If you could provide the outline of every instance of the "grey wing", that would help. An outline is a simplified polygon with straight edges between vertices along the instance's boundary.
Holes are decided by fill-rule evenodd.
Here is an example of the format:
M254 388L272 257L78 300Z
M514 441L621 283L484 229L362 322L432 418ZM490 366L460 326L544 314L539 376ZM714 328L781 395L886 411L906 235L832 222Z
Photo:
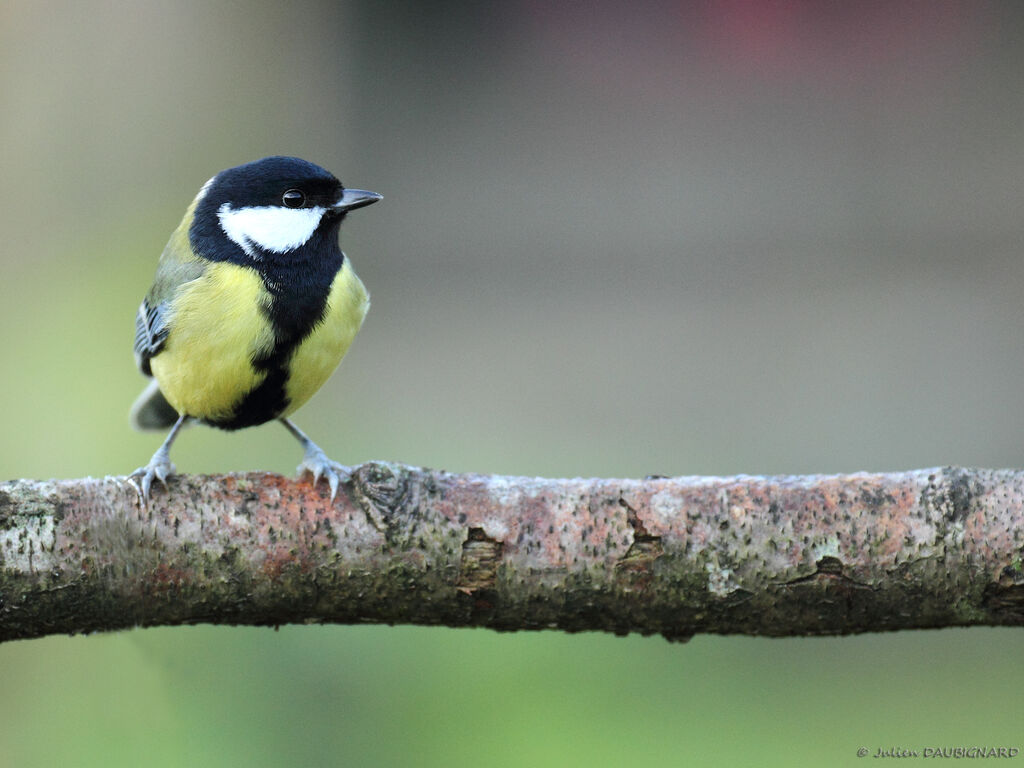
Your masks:
M136 330L134 344L134 353L137 366L142 373L148 376L152 376L150 364L151 358L160 352L164 345L168 334L167 316L167 302L159 302L153 307L146 298L139 307L136 319Z

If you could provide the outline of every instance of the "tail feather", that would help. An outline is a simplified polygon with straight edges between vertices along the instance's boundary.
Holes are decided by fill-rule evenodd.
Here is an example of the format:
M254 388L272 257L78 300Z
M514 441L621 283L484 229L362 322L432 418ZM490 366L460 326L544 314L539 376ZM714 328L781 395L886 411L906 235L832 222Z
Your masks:
M157 382L153 379L136 400L130 411L130 418L132 426L138 430L157 430L166 429L174 425L180 415L166 399L160 390Z

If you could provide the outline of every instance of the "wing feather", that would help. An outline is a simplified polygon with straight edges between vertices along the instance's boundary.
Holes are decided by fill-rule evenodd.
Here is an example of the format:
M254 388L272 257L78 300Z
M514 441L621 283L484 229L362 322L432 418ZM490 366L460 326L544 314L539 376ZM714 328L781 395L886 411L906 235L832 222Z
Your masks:
M168 326L166 321L167 309L167 302L160 302L153 306L149 302L148 296L140 305L136 318L136 328L134 344L134 353L137 365L141 372L148 376L152 376L150 364L150 359L161 351L168 335Z
M172 235L160 258L154 282L137 312L134 350L137 366L144 375L152 376L150 362L164 347L172 321L172 303L182 286L204 275L207 262L191 252L187 233L195 203L194 201L182 222Z

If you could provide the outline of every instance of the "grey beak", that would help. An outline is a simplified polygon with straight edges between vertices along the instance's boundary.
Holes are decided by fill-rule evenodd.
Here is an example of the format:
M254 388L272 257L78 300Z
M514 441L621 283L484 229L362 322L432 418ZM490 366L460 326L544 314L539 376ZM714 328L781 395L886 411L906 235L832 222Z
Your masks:
M332 207L335 211L345 212L370 205L382 199L382 196L376 193L364 190L356 189L344 189L342 196Z

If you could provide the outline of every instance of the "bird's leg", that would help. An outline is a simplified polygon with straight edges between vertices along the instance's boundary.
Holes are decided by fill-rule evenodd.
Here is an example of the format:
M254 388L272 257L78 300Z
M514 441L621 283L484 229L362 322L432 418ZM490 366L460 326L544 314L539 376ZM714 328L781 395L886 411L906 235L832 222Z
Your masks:
M167 489L167 478L176 471L169 457L169 451L178 433L187 420L186 415L181 415L171 429L164 442L151 458L148 464L135 470L130 476L133 481L137 478L139 482L138 489L144 506L148 506L151 487L154 479L159 480Z
M302 445L304 450L304 457L297 469L299 475L307 471L312 475L314 486L321 477L327 479L331 492L331 502L335 499L339 485L349 481L351 474L351 470L343 465L328 458L324 451L320 448L287 418L280 418L281 422Z

